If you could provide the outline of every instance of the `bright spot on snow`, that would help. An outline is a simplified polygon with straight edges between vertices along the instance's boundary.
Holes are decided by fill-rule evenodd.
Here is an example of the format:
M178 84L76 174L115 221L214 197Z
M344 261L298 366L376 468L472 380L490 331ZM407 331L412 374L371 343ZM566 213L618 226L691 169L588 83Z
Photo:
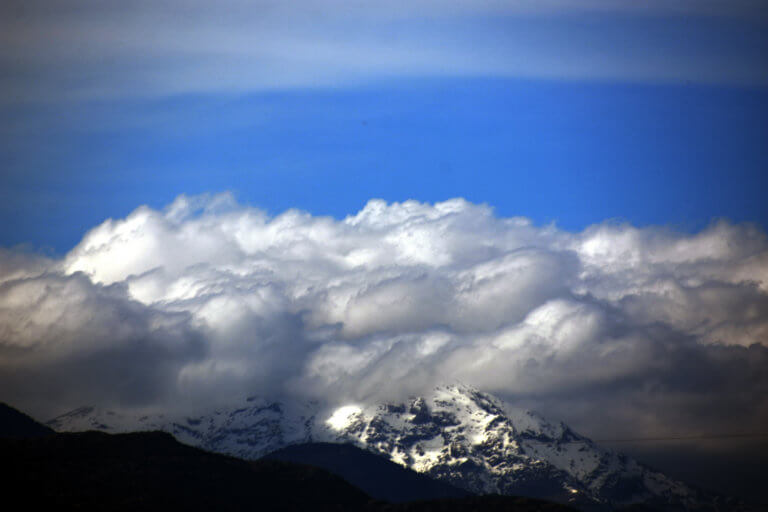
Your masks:
M352 420L353 416L361 412L361 408L354 405L348 405L336 409L329 419L326 422L329 426L335 430L341 430L348 426Z

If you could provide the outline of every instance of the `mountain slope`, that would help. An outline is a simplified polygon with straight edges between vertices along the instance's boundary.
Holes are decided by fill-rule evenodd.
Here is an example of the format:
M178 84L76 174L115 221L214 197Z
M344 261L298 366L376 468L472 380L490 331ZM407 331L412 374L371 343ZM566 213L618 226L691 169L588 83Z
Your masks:
M5 466L14 469L3 477L3 502L43 508L119 511L150 510L226 511L257 510L360 510L374 504L368 496L342 479L320 469L277 461L248 462L217 454L212 454L180 443L167 433L151 432L112 435L98 432L60 434L36 439L0 439L0 448Z
M52 435L56 432L50 428L45 426L23 413L4 403L0 402L0 438L31 438Z
M325 408L318 404L285 404L254 399L240 407L215 411L195 417L127 416L94 409L82 409L56 419L49 425L58 430L85 430L95 428L108 431L161 429L173 433L179 440L213 451L254 459L288 445L309 442L351 443L405 466L473 493L531 496L575 505L586 510L607 510L638 503L651 505L661 510L720 510L716 499L648 468L627 457L601 448L561 423L551 423L535 414L514 408L489 395L468 387L455 385L437 388L427 396L413 398L404 403L370 404L346 404L340 407Z
M72 432L95 430L113 433L158 430L169 432L181 442L213 452L221 453L240 458L254 460L289 445L313 441L312 433L318 408L317 403L299 404L286 404L252 397L235 407L216 409L192 416L175 416L163 414L128 414L91 407L82 407L49 421L47 425L57 431Z
M339 476L362 490L375 499L396 503L451 498L468 497L469 493L405 468L398 464L392 462L387 458L361 449L349 444L321 443L305 443L288 446L265 456L261 460L277 460L319 467Z

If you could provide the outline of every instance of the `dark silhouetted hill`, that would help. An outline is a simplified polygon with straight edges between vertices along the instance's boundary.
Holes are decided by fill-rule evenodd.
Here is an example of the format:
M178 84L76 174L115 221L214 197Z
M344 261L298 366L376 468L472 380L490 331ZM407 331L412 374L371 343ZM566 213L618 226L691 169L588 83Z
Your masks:
M376 499L394 503L452 498L471 497L471 493L433 479L403 467L382 456L366 451L349 444L317 443L305 443L286 447L265 456L262 460L278 460L319 467L343 478Z
M32 438L52 435L56 433L51 429L39 423L25 414L4 403L0 402L0 437L5 438Z
M561 504L529 498L494 495L486 495L452 499L445 499L389 505L381 505L376 509L381 512L579 512L575 509Z
M342 510L365 509L371 499L361 491L334 475L320 469L276 461L249 462L210 453L180 444L168 433L152 432L113 435L97 432L87 432L30 439L0 439L0 449L6 469L12 469L4 480L5 498L31 506L60 507L68 509L122 511L150 510L221 511L264 510Z

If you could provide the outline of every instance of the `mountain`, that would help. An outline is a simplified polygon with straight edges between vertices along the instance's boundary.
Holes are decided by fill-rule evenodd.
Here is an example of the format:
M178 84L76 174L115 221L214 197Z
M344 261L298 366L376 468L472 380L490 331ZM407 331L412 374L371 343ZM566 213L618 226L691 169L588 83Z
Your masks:
M27 415L4 403L0 402L0 438L30 438L41 437L55 434L54 430L39 423Z
M5 467L12 470L4 472L2 502L7 507L52 510L99 510L109 512L141 510L230 511L260 510L266 512L280 511L445 512L476 510L507 512L574 512L569 508L552 503L516 497L500 496L468 497L396 504L377 501L339 477L316 467L271 459L262 459L250 462L184 445L165 432L150 432L111 434L95 431L79 433L52 433L42 436L0 438L0 449ZM370 457L391 464L382 458L350 446L336 445L313 445L308 451L297 446L288 456L295 457L338 456L349 464L371 465ZM7 431L22 414L9 407L11 414L0 415L0 430ZM377 475L383 478L391 478L391 468ZM392 482L404 482L400 474Z
M259 510L364 510L374 502L367 495L338 477L316 468L274 461L248 462L183 445L167 433L151 432L112 435L99 432L61 434L35 439L0 439L0 450L5 467L14 469L3 476L3 502L21 504L28 508L46 508L118 511L141 510L236 511L253 509L257 503Z
M319 467L339 476L362 490L372 497L386 502L397 503L452 498L469 497L470 493L405 468L381 455L370 452L349 444L323 443L305 443L288 446L267 455L259 460L277 460Z
M610 510L635 504L643 504L657 510L732 510L734 505L667 477L626 456L601 448L561 423L553 423L531 412L514 408L490 395L464 385L440 386L426 396L414 397L403 403L362 404L354 403L336 407L326 407L318 403L290 404L251 398L239 407L216 410L194 417L173 417L165 415L128 415L92 408L79 409L51 421L48 425L59 431L100 430L115 432L138 430L163 430L171 433L179 440L208 450L253 460L290 445L311 442L350 443L369 451L380 454L401 465L475 494L521 495L571 504L585 510Z

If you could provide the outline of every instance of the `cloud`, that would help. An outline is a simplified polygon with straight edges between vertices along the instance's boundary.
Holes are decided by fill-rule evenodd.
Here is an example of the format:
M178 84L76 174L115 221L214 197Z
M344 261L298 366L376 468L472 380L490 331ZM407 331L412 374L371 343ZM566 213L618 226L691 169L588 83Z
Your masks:
M24 277L4 273L0 291L0 387L5 401L22 405L34 411L54 411L78 402L110 403L116 406L128 406L142 404L167 398L176 375L184 365L203 358L206 352L206 341L199 332L190 326L190 315L183 312L170 312L149 308L131 299L124 285L100 286L81 273L66 275L48 271Z
M48 414L92 402L121 407L199 407L254 394L364 400L418 392L441 382L460 380L575 424L592 433L656 433L756 429L768 419L768 236L757 227L720 221L695 234L606 222L573 234L551 225L538 227L525 218L498 218L490 207L456 199L434 204L372 200L359 212L339 221L294 210L272 217L224 194L178 198L162 211L142 206L123 219L110 219L92 229L63 259L44 259L11 251L0 252L0 383L6 398Z
M768 78L763 61L765 10L759 0L722 1L644 2L640 5L619 0L490 1L341 2L304 0L290 3L269 1L185 2L55 2L43 0L26 2L4 2L0 10L0 42L6 50L0 60L4 78L0 86L9 99L30 100L156 97L189 93L236 93L300 87L348 86L395 78L491 76L568 80L608 80L766 85Z

